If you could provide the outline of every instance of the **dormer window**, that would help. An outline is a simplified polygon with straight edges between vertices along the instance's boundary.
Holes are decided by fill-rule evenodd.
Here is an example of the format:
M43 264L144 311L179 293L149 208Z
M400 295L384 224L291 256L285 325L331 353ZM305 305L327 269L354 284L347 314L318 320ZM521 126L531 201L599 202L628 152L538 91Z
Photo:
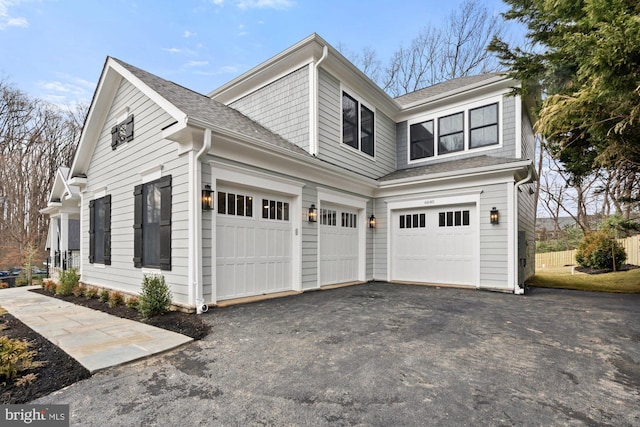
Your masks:
M343 143L352 147L370 156L374 156L375 152L374 130L375 116L373 111L345 92L343 92L342 99L342 121Z
M417 161L447 155L457 154L473 150L489 149L494 145L500 145L500 135L499 124L500 106L499 101L491 104L484 105L460 111L452 110L443 111L441 115L435 114L424 119L411 120L408 124L409 161Z

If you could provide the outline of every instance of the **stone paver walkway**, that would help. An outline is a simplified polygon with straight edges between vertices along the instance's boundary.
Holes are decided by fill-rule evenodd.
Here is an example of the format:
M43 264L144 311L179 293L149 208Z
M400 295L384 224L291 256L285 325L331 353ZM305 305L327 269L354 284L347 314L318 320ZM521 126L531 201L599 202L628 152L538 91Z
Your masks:
M0 290L0 305L15 317L56 345L87 368L91 373L110 367L115 366L172 349L192 340L190 337L142 323L114 316L95 310L29 291L33 286Z

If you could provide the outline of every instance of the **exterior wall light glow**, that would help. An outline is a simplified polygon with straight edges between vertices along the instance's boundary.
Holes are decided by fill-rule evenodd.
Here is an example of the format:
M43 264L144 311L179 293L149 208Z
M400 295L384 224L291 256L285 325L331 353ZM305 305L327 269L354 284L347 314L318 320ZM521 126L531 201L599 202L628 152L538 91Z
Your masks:
M372 214L369 219L369 228L373 228L372 229L376 228L376 219L374 215Z
M497 207L493 207L490 211L490 223L494 225L500 224L499 223L499 211L495 208Z
M308 212L308 222L313 223L317 222L317 211L315 205L316 204L312 204L309 209Z
M202 191L202 210L205 211L211 211L213 208L213 192L210 185L205 185L205 187Z

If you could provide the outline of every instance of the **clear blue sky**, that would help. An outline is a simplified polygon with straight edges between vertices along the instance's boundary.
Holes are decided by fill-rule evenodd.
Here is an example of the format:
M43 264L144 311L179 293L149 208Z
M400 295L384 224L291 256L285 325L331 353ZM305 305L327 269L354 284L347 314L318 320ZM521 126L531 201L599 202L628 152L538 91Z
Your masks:
M357 1L343 0L186 0L180 1L120 0L0 0L0 79L36 97L61 105L90 101L107 54L202 93L207 93L315 32L334 46L341 43L352 51L371 46L385 62L400 44L408 44L427 23L435 26L461 4L462 0ZM497 14L507 9L500 0L485 0L486 8Z

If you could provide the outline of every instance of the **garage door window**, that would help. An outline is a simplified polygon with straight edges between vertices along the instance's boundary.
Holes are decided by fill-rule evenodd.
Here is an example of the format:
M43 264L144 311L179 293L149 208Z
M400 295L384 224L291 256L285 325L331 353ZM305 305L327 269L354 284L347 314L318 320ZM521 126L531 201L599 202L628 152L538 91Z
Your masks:
M284 221L289 221L289 203L282 201L266 199L262 199L263 205L263 209L262 218L264 219Z
M419 213L421 214L415 213L417 214L413 214L401 215L399 217L399 229L412 228L426 228L426 213Z
M469 210L460 210L454 211L439 212L439 227L448 227L469 226L470 224Z
M337 212L335 210L325 209L321 209L320 212L320 221L321 225L323 225L336 226L337 224L336 220L337 216Z
M221 214L251 217L253 216L253 197L246 195L230 193L219 191L218 194L218 213Z
M343 211L341 215L342 219L342 227L351 228L356 228L357 226L357 215L352 213L344 212Z

